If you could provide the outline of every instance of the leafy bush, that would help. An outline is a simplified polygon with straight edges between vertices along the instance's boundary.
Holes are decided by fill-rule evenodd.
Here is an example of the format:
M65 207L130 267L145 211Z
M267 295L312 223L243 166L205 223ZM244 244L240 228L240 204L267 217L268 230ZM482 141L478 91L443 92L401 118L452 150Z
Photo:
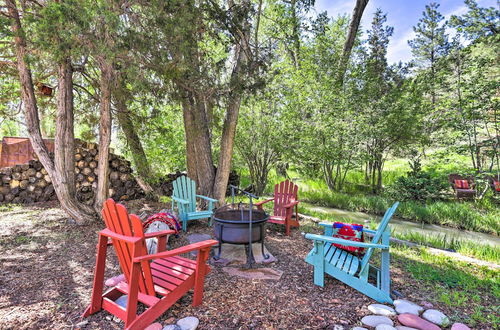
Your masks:
M434 177L429 173L421 170L421 166L419 158L413 158L410 162L411 171L407 172L407 176L402 176L397 179L394 184L389 187L387 192L392 197L401 201L413 200L423 202L434 199L440 199L442 191L446 188L446 184L439 179Z

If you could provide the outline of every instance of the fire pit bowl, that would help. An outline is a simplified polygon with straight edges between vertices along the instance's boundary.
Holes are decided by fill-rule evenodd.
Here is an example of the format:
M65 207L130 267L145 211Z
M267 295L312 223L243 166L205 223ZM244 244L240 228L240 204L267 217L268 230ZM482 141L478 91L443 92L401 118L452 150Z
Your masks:
M249 244L249 238L251 235L251 243L260 242L263 238L263 232L264 226L269 217L264 211L252 208L251 212L248 204L238 204L228 204L216 210L213 217L215 237L221 242L235 244ZM252 219L252 226L250 230L250 212Z
M250 268L255 261L253 256L252 243L260 242L262 254L266 260L270 257L264 251L264 247L265 225L269 217L265 212L254 207L252 202L252 198L259 198L234 186L231 186L232 194L232 203L219 208L215 211L213 216L215 237L219 241L218 250L218 254L213 258L216 260L220 259L222 247L222 243L243 244L247 245L247 264ZM238 203L234 204L235 190L238 190L249 197L250 201L249 204Z

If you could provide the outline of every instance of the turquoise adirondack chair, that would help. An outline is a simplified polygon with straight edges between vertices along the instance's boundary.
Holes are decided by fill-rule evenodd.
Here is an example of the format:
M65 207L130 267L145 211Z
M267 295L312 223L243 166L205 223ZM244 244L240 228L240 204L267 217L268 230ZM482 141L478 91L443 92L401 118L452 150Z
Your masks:
M173 181L172 210L175 210L176 204L179 218L182 223L182 230L187 231L187 222L191 220L209 218L209 223L213 214L213 204L218 200L211 198L196 194L196 184L193 180L186 176L182 176ZM196 206L196 198L200 198L208 201L208 210L197 211Z
M389 248L390 230L388 224L391 218L399 204L398 201L387 210L376 231L367 229L363 230L374 235L370 243L362 242L358 242L332 237L333 227L333 223L320 223L325 229L324 235L306 234L305 238L310 239L314 241L314 246L310 253L306 256L306 262L314 266L314 284L323 287L325 273L330 275L375 300L381 303L392 303L393 301L390 295L390 272L389 268L390 260ZM350 246L366 248L366 253L362 259L344 250L335 247L332 243ZM381 260L380 269L369 263L375 249L381 249ZM369 274L371 282L373 274L374 279L373 284L369 282Z

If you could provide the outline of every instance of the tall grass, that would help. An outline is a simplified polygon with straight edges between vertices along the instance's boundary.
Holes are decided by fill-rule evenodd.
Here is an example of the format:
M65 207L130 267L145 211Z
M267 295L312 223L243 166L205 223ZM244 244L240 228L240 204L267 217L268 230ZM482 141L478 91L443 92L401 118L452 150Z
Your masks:
M494 234L499 236L500 230L500 209L480 210L475 209L472 203L464 202L460 203L453 201L448 202L444 201L439 201L423 204L410 201L401 202L395 214L397 217L408 220L434 224L444 225L457 228ZM360 195L353 195L337 192L321 190L305 190L300 193L299 198L310 203L353 211L367 212L372 214L383 215L386 210L391 206L394 201L382 196Z

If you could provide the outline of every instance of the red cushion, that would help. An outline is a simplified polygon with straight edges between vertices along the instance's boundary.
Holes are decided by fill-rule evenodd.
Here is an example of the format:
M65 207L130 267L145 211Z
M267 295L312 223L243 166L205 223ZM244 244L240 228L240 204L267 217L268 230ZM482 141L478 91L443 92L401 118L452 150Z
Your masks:
M455 188L460 189L469 189L469 184L467 180L454 180L455 186Z
M500 192L500 181L494 181L494 186L496 191Z
M357 224L353 224L338 222L333 223L333 237L337 237L343 239L360 242L364 242L363 229L363 225ZM338 244L334 244L334 246L352 253L360 254L364 253L364 248L349 246Z

